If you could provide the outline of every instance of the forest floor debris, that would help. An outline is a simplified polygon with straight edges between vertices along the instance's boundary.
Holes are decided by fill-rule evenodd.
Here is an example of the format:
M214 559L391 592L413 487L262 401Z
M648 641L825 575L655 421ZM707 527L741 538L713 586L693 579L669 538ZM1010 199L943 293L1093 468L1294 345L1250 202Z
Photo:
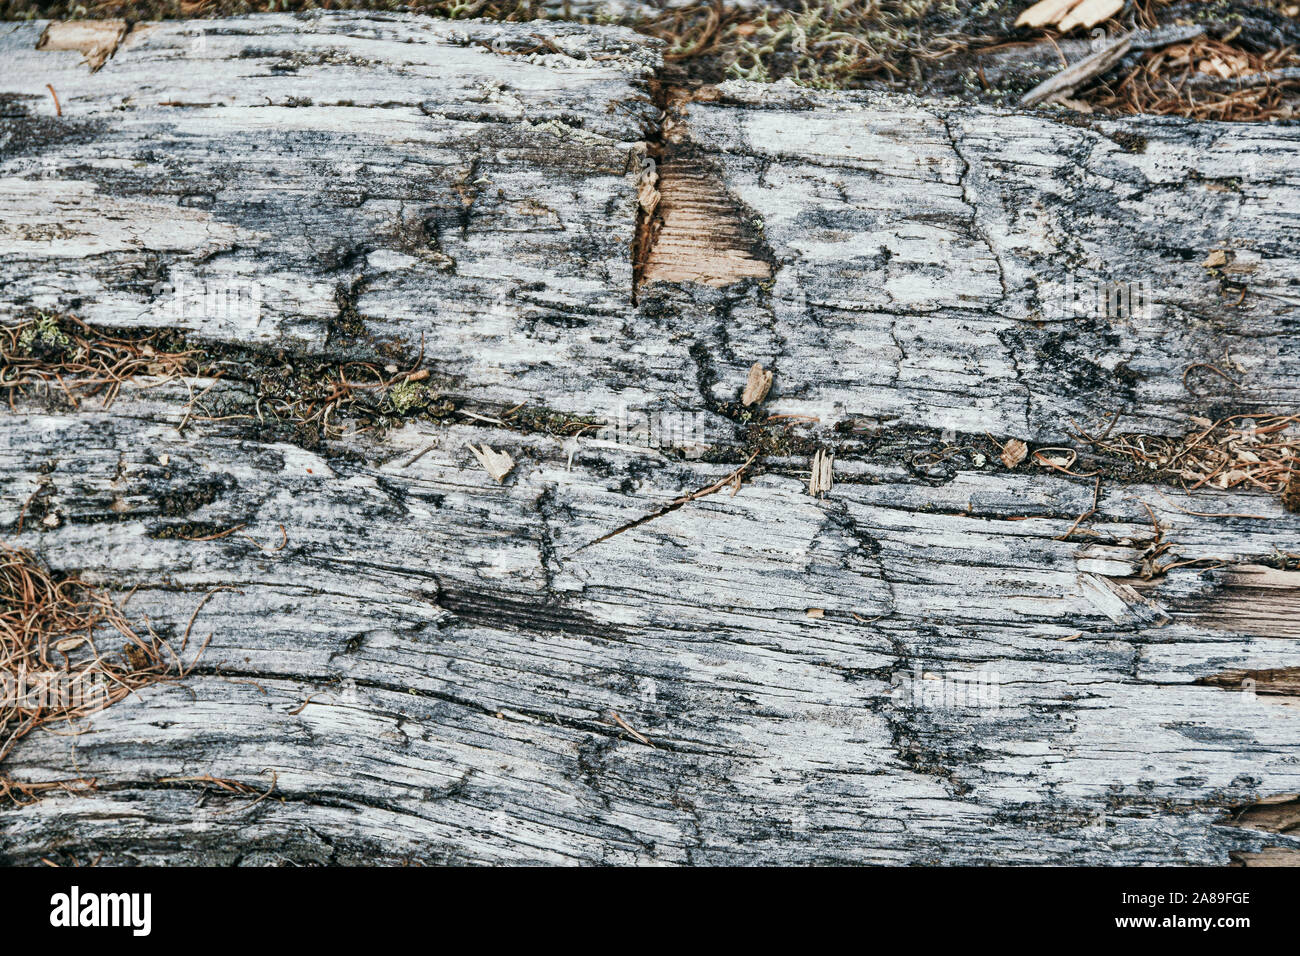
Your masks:
M87 4L66 0L0 0L0 19L120 19L131 22L181 18L198 19L318 9L392 9L452 19L482 18L519 22L548 18L626 26L663 41L668 71L681 81L713 83L732 77L770 83L785 78L816 89L850 89L884 85L924 92L929 75L967 71L976 90L984 83L974 56L1001 46L1054 44L1058 38L1100 31L1112 39L1135 27L1148 30L1176 23L1204 23L1209 37L1175 50L1151 51L1134 70L1080 94L1079 108L1098 111L1171 113L1199 118L1262 120L1294 115L1298 96L1293 77L1269 75L1294 60L1285 40L1269 41L1265 25L1300 18L1300 5L1274 0L1248 7L1253 28L1241 36L1244 5L1224 0L1201 4L1168 0L1051 0L1030 6L1023 0L994 0L958 5L945 0L781 0L747 5L715 0L669 6L653 2L566 5L548 0L328 0L96 0ZM1222 79L1225 68L1238 77L1245 68L1266 79L1239 89L1197 92L1194 75L1206 71Z
M0 763L23 737L37 729L65 723L73 735L85 719L146 686L187 677L208 644L206 639L185 663L195 617L207 598L200 602L175 649L145 619L143 632L128 620L119 604L106 592L77 577L52 574L29 551L0 543ZM93 784L83 780L42 783L15 782L0 774L0 794L22 803L43 791L83 789ZM109 643L121 645L108 651Z
M33 393L64 400L75 409L88 399L99 398L101 407L107 410L130 381L140 389L156 388L177 380L185 382L192 394L178 427L182 430L191 422L239 420L286 423L299 432L310 432L314 439L338 437L347 430L339 420L346 413L358 432L415 416L444 417L455 409L428 382L430 370L423 366L423 349L410 367L404 369L390 362L324 359L301 363L230 347L192 345L181 332L152 330L110 330L92 326L73 316L39 312L11 324L0 325L0 384L13 411L18 394ZM207 398L218 379L251 382L255 396L251 408L232 408ZM199 379L210 380L200 392L192 390Z
M1100 82L1083 100L1091 106L1105 111L1134 114L1180 115L1196 119L1234 121L1258 121L1292 118L1296 113L1286 100L1300 85L1300 57L1293 46L1255 52L1229 42L1202 37L1147 53L1140 63L1117 80Z
M1300 415L1263 415L1238 414L1214 421L1204 418L1193 418L1189 432L1180 438L1134 434L1081 436L1098 451L1127 457L1190 491L1205 487L1223 490L1242 488L1259 490L1271 495L1283 495L1300 462Z
M25 321L0 327L0 387L6 388L11 408L16 391L36 387L59 388L73 407L79 407L83 400L99 396L102 408L109 408L125 382L141 376L155 376L168 380L197 372L197 349L172 350L162 343L172 335L159 331L137 336L118 336L93 328L74 317L40 313Z

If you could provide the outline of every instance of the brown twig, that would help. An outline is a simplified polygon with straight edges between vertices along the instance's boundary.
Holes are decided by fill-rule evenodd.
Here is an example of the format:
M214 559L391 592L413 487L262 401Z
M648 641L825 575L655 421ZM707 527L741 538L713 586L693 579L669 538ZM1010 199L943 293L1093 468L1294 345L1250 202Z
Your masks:
M755 452L741 465L727 476L710 485L680 497L654 512L630 522L576 549L573 553L579 552L676 510L686 504L717 492L729 486L733 487L733 496L738 489L746 470L759 457L760 452Z

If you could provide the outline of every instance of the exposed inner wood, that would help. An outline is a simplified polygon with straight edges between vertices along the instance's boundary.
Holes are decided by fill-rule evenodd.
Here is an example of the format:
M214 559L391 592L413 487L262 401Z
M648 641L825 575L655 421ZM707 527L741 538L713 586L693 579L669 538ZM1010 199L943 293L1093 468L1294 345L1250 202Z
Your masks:
M37 49L50 52L75 50L83 53L87 64L92 72L98 70L115 51L126 33L126 22L122 20L85 20L50 23L38 42Z
M1259 852L1235 851L1229 855L1237 865L1248 867L1300 867L1300 850L1282 847L1267 847Z
M1300 667L1289 667L1257 670L1237 670L1224 672L1199 679L1198 683L1238 690L1248 690L1253 693L1289 697L1300 696Z
M1183 595L1169 594L1164 607L1177 619L1194 621L1200 626L1227 631L1252 634L1263 638L1300 639L1300 572L1257 566L1226 568L1213 574L1214 586L1195 590ZM1139 590L1149 590L1151 586L1148 582L1134 581Z
M716 172L704 161L689 156L669 155L659 167L659 199L655 214L654 230L641 274L642 285L658 281L677 283L691 282L721 287L745 278L766 279L772 275L771 264L755 254L761 240L756 224L746 219L735 199L728 194Z
M1234 817L1233 823L1243 827L1277 833L1294 831L1300 828L1300 795L1278 795L1260 801L1244 809Z
M1300 829L1300 795L1278 795L1260 801L1237 812L1226 822L1230 825L1275 834L1292 834ZM1257 851L1232 851L1230 857L1235 865L1249 867L1291 867L1300 866L1300 846L1272 846L1266 845Z

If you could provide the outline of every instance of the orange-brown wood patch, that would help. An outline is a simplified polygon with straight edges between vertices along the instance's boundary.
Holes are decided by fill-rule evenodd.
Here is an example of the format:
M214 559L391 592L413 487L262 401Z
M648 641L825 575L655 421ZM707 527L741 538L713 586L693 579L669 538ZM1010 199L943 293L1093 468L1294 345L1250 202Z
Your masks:
M660 165L658 187L660 198L653 217L644 226L651 231L640 273L640 284L658 281L678 283L693 282L719 287L747 278L767 279L772 275L771 264L754 254L754 247L761 241L754 225L746 220L742 211L728 194L716 175L698 160L671 156Z

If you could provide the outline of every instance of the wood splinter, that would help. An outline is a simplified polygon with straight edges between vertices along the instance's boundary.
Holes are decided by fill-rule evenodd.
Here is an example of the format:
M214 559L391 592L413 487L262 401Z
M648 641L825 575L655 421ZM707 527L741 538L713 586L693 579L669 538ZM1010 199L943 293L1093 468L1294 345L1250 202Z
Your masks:
M755 362L749 369L747 381L742 397L742 405L748 407L764 400L770 391L773 377L773 373L764 369L761 363Z
M832 484L832 471L834 456L822 450L818 450L812 460L809 493L814 496L823 495L831 490Z
M1092 80L1105 74L1125 56L1131 47L1133 34L1129 33L1100 50L1068 67L1034 87L1020 101L1020 107L1028 107L1042 103L1048 103L1070 94Z

